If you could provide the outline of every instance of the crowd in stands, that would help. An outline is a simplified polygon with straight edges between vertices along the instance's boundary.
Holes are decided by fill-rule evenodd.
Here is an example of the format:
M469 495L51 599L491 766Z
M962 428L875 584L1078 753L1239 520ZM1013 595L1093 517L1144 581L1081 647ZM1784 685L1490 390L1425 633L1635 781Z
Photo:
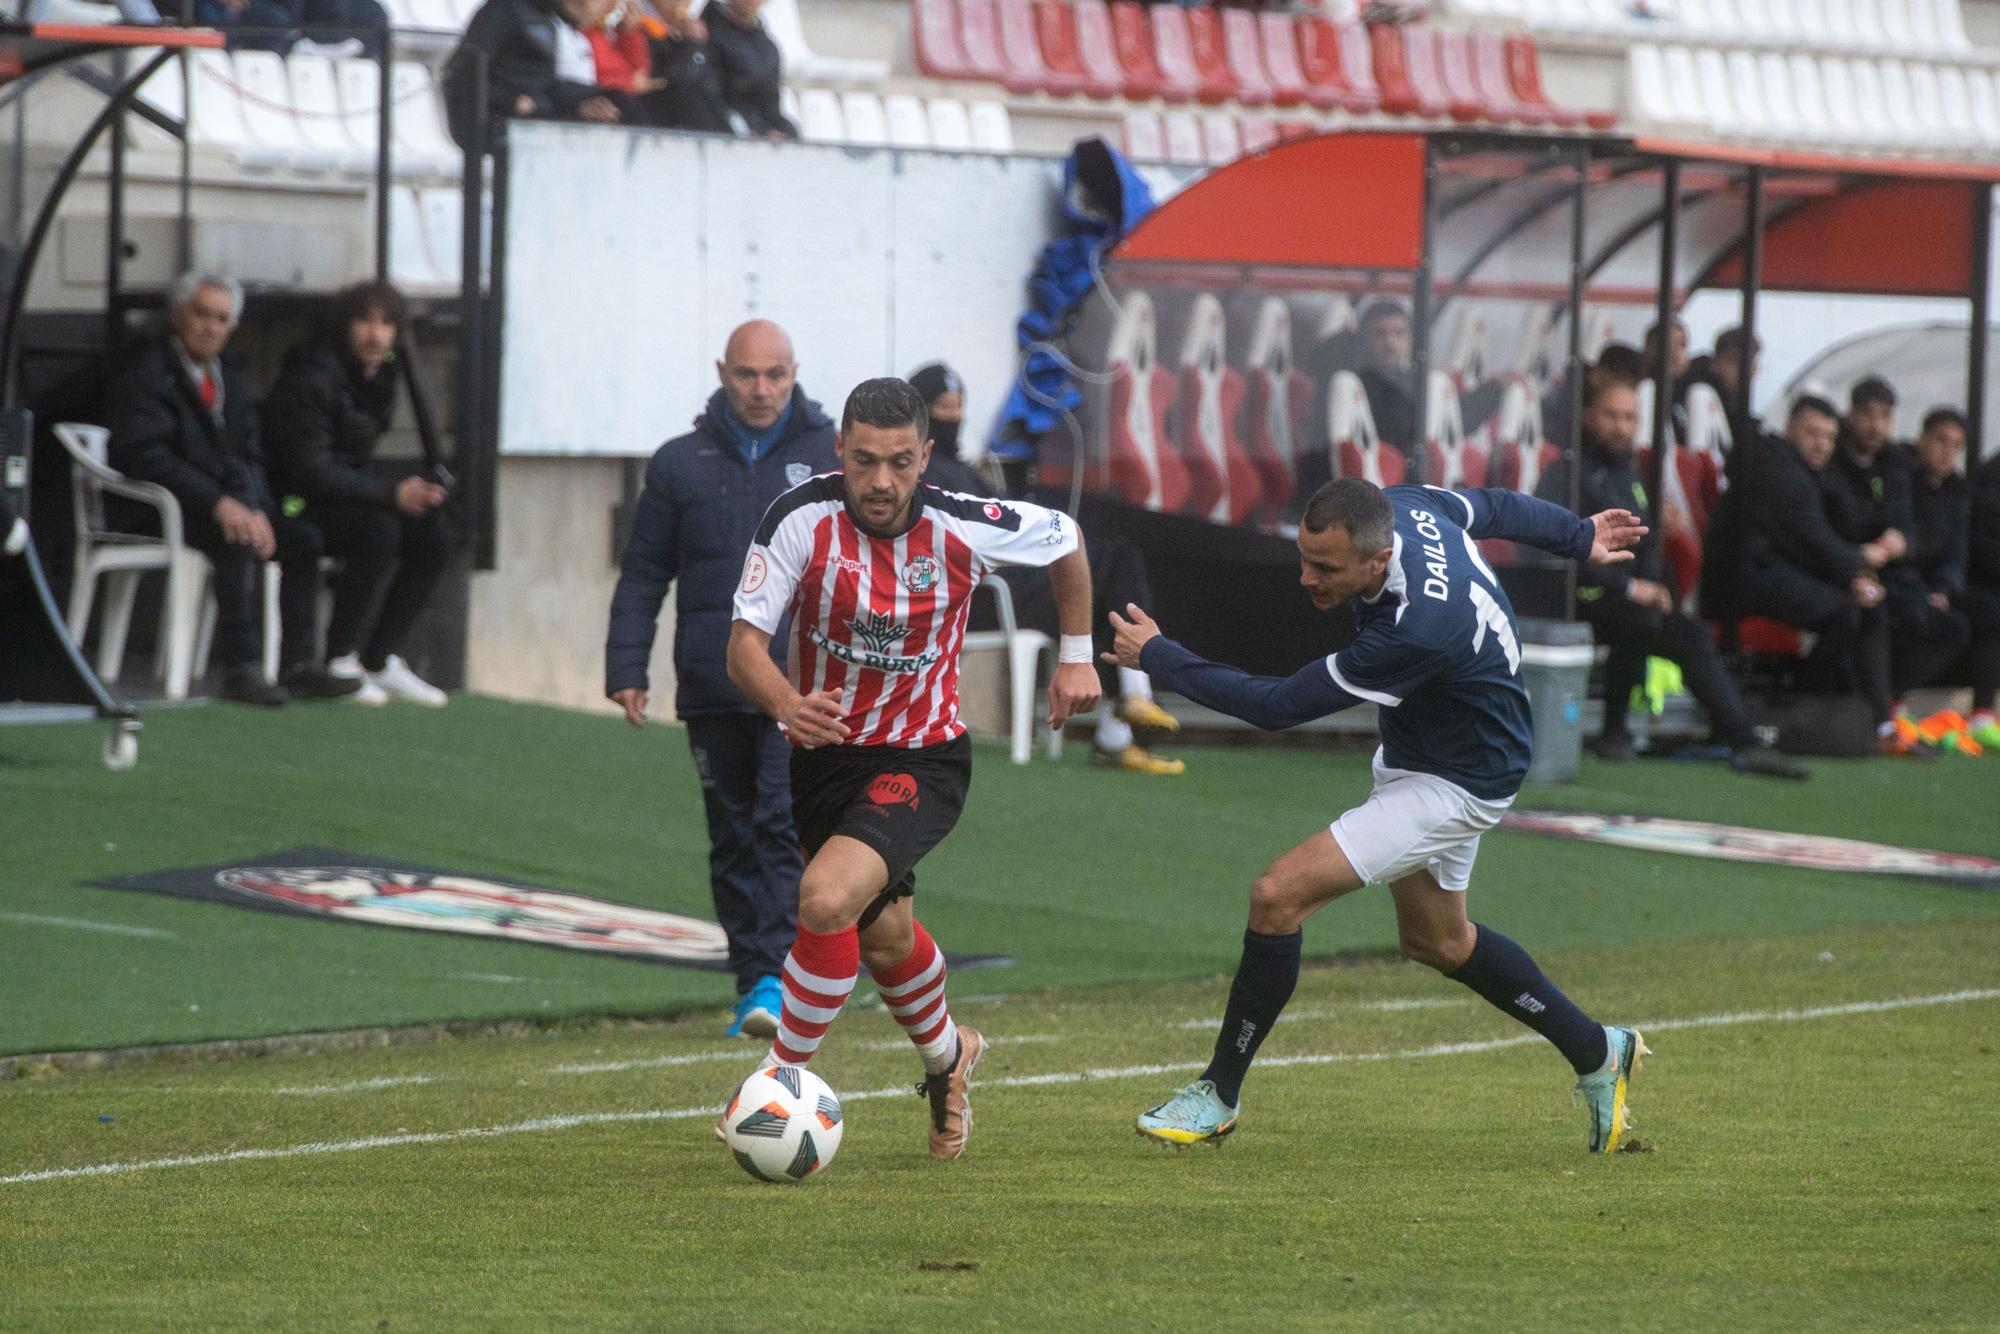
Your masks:
M446 477L439 469L385 471L373 465L377 446L389 427L399 375L394 363L405 311L402 296L386 283L363 283L339 294L325 330L293 349L264 402L225 351L242 312L243 289L226 275L189 273L172 290L166 325L126 351L103 405L110 465L128 478L165 487L179 505L184 541L210 559L216 607L215 654L222 666L221 697L250 705L279 706L294 698L352 698L371 704L397 698L439 707L446 695L410 669L399 652L460 542ZM263 670L260 577L267 561L279 566L279 675L273 682ZM159 511L112 497L107 516L117 528L159 536ZM335 560L332 618L323 647L318 636L318 607L324 558Z

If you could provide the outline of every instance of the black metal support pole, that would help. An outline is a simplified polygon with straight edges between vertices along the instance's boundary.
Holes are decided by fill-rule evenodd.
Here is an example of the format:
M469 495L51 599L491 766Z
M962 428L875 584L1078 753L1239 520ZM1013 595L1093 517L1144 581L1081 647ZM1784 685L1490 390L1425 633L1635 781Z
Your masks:
M1558 443L1568 464L1569 495L1566 500L1573 513L1581 511L1581 465L1579 449L1585 370L1582 354L1582 322L1584 317L1585 207L1589 154L1587 149L1579 147L1575 155L1575 180L1573 185L1569 275L1569 311L1565 379L1569 404L1569 428L1565 439ZM1564 577L1563 606L1565 620L1575 620L1576 569L1573 562L1565 561L1562 566Z
M485 214L482 203L486 183L488 68L484 53L472 50L468 72L470 104L477 110L468 120L463 152L458 361L456 374L453 466L472 518L475 536L484 532L482 499L488 485L480 470L480 453L475 444L481 432L482 380L485 317L482 261L485 250L483 233ZM491 568L490 556L482 537L474 558L477 569Z
M1993 187L1982 183L1973 189L1972 261L1966 407L1969 426L1967 473L1971 473L1988 452L1985 447L1987 398L1986 393L1989 346Z
M1667 455L1673 429L1672 406L1675 389L1672 365L1672 323L1678 312L1679 222L1682 200L1679 162L1667 161L1663 167L1658 286L1655 315L1656 353L1652 369L1656 388L1649 427L1653 445L1646 483L1648 494L1648 524L1658 532L1658 514L1663 489Z
M385 33L378 64L378 108L375 217L375 278L386 283L390 277L390 230L394 103L393 91L394 36L393 31Z
M506 122L501 122L493 153L492 192L493 199L487 295L482 313L484 323L480 377L480 432L470 444L477 451L479 484L476 569L497 569L498 424L507 286L510 153Z
M185 52L177 58L182 82L182 118L179 131L179 176L177 184L178 213L176 243L176 272L185 272L192 268L193 247L192 240L193 213L192 208L192 133L188 117L192 102L192 61Z
M1414 426L1406 460L1409 477L1418 482L1432 481L1426 476L1430 353L1431 287L1433 272L1432 252L1436 196L1436 146L1427 136L1425 146L1420 253L1411 307Z
M105 251L105 350L114 357L123 341L122 281L124 237L127 118L123 102L117 105L110 127L110 138ZM121 86L127 83L128 63L121 52L114 60L114 76Z
M1757 300L1761 284L1765 222L1764 169L1758 166L1748 168L1743 277L1740 324L1742 336L1739 352L1737 403L1726 405L1733 417L1731 428L1732 448L1741 447L1753 420L1753 378L1758 342L1756 331Z

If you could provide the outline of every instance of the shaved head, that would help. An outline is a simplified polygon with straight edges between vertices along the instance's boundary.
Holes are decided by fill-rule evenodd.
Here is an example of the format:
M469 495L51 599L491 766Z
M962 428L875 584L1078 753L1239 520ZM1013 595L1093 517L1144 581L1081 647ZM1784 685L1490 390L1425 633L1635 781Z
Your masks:
M742 324L731 333L716 369L733 413L743 425L756 432L774 424L790 403L797 368L792 343L785 331L773 321L758 319Z

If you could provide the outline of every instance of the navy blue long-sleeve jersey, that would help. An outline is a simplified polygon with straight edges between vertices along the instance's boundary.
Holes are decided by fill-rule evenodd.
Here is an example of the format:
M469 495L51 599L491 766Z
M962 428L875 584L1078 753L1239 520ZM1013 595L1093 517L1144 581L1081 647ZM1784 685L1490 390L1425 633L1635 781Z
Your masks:
M1521 542L1573 559L1587 559L1595 539L1595 525L1556 505L1501 489L1455 490L1399 485L1385 490L1393 513L1392 553L1383 588L1375 598L1352 600L1360 630L1353 643L1286 678L1258 677L1202 658L1164 636L1150 640L1142 651L1142 666L1157 682L1211 708L1269 730L1283 729L1370 700L1379 706L1384 761L1389 767L1436 775L1485 800L1512 797L1521 785L1532 754L1529 702L1519 678L1520 650L1510 603L1474 539L1495 538Z

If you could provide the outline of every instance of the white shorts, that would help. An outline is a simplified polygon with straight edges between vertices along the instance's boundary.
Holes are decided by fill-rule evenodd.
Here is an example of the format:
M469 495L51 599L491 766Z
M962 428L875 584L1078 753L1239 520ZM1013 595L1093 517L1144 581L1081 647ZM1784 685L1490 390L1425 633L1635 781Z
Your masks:
M1380 748L1373 759L1374 791L1365 803L1345 813L1328 828L1364 884L1389 883L1419 870L1430 869L1443 890L1463 892L1467 887L1482 833L1496 826L1514 799L1483 800L1441 777L1385 766Z

